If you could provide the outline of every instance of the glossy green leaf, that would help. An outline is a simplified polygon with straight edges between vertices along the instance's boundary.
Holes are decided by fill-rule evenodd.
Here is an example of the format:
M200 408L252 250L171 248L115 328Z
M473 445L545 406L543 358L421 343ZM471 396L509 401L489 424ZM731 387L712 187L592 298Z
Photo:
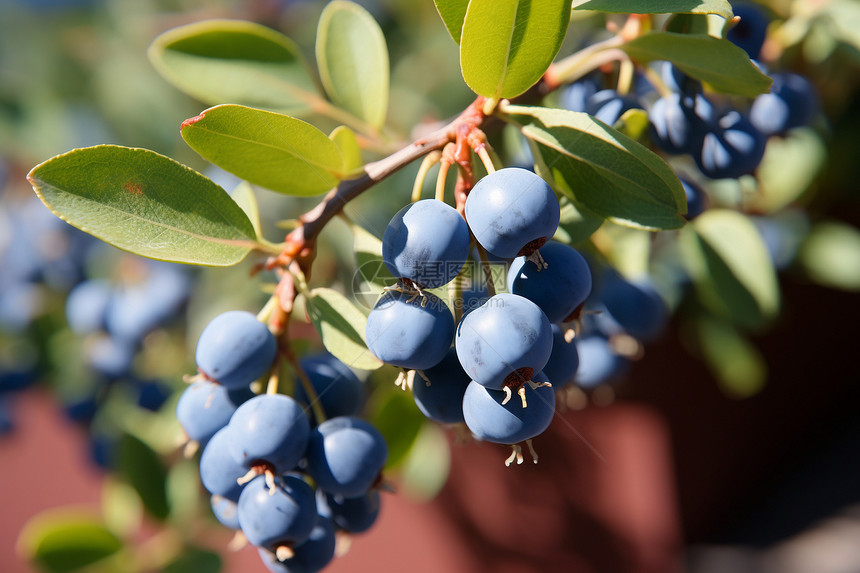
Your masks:
M860 230L845 223L834 221L817 223L800 250L799 261L811 279L820 285L852 292L860 291Z
M404 461L420 432L426 420L418 409L410 392L402 390L391 383L374 395L374 400L370 407L370 421L380 432L385 439L388 447L388 458L386 464L386 468L396 467Z
M319 333L326 349L347 366L365 370L375 370L383 364L368 350L364 336L367 317L349 300L343 294L328 288L318 288L311 291L307 306L308 315Z
M236 203L245 213L251 222L257 237L262 237L259 207L258 202L251 185L246 182L242 182L232 191L231 196Z
M343 170L348 175L356 172L362 168L364 164L361 147L358 142L355 132L345 126L339 126L329 135L330 139L335 143L340 151L344 161Z
M450 447L445 432L438 424L426 422L421 428L402 466L401 472L404 491L411 498L421 501L428 501L432 499L439 493L446 482L450 471L451 457Z
M507 106L503 109L518 122L524 123L523 133L536 143L542 161L550 172L557 186L565 195L599 215L624 225L652 230L679 228L686 223L680 213L686 212L686 200L683 189L677 177L665 161L645 147L587 114L565 110L537 107Z
M681 34L669 32L653 32L638 37L619 46L633 59L643 63L658 60L669 60L688 75L709 84L715 91L751 97L767 92L772 80L752 64L747 53L729 41L704 34Z
M310 110L312 101L322 99L307 66L298 48L289 38L265 26L251 22L230 20L210 20L184 26L167 31L155 40L149 50L149 57L155 67L165 78L182 91L209 104L233 103L277 109L286 113L299 114Z
M60 218L118 248L153 259L212 266L229 266L240 262L256 244L253 226L241 209L224 190L204 176L168 158L148 150L105 145L74 150L37 165L30 173L28 179L43 202Z
M321 131L309 123L282 114L236 105L221 105L209 109L183 123L181 133L188 145L204 158L216 165L253 184L285 194L299 196L320 195L336 186L343 172L343 159L337 145Z
M686 265L695 284L700 299L711 311L731 319L737 324L745 327L754 328L776 315L779 309L780 295L775 269L759 233L748 217L735 211L720 209L710 209L695 219L682 236L682 246Z
M434 0L435 6L449 33L455 42L459 45L463 26L469 4L469 0Z
M728 19L732 18L733 14L730 3L726 0L582 0L578 1L574 0L574 9L600 11L613 13L642 14L657 14L680 13L703 14L717 14Z
M118 457L118 470L125 480L136 490L148 513L159 520L165 520L170 512L166 490L167 473L164 465L156 452L144 442L130 434L125 434L120 442Z
M539 80L557 54L566 33L570 18L571 6L569 0L514 0L501 2L497 0L471 0L464 21L460 45L460 62L465 83L476 93L489 98L511 98L521 94Z
M40 570L50 573L72 571L91 565L116 553L124 547L121 540L114 535L98 520L91 515L64 510L50 510L34 517L26 524L19 540L19 551Z
M179 554L179 556L163 568L162 573L217 573L222 570L222 560L218 553L210 550L199 548L187 547Z
M701 317L697 322L699 339L706 362L725 393L734 398L745 398L755 395L763 389L767 376L766 362L757 348L731 325L708 317Z
M576 205L571 199L565 196L560 199L560 223L553 239L567 244L574 245L587 239L604 223L604 218L581 206Z
M377 129L381 128L385 122L388 108L389 86L389 63L387 46L381 29L369 12L356 3L342 0L334 0L328 4L321 14L317 30L316 55L323 86L333 102Z

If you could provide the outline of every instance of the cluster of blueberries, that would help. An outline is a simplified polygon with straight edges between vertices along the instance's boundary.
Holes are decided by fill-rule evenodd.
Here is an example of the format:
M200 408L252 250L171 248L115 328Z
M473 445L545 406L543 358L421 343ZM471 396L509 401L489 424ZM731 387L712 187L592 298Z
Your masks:
M651 141L660 149L669 155L689 155L701 174L711 179L736 178L753 172L763 157L767 139L775 135L783 135L791 129L809 124L817 112L817 98L812 84L801 75L788 72L772 73L773 83L770 92L759 96L744 110L733 108L731 103L724 105L703 92L701 83L687 76L669 62L660 62L660 78L670 93L657 98L652 85L643 78L635 90L623 96L613 89L601 89L597 79L587 78L571 85L561 94L561 104L569 110L589 113L609 125L614 125L625 112L631 109L645 109L649 113ZM727 39L744 49L757 67L767 74L765 67L757 61L765 40L768 21L762 10L752 4L734 6L734 13L742 19L727 32ZM691 208L691 216L698 214Z
M364 532L374 524L380 508L381 473L388 457L387 445L380 432L357 416L364 398L364 385L348 367L327 353L303 358L299 364L317 396L309 396L310 390L297 380L293 397L278 393L254 394L250 385L277 367L278 342L266 326L252 314L242 311L229 311L214 318L201 333L195 354L200 377L183 392L177 406L177 417L189 439L203 447L199 466L201 481L211 496L212 511L222 524L240 533L247 541L258 548L263 563L273 572L318 572L335 557L336 533L343 535ZM318 421L312 412L311 402L318 400L327 419Z

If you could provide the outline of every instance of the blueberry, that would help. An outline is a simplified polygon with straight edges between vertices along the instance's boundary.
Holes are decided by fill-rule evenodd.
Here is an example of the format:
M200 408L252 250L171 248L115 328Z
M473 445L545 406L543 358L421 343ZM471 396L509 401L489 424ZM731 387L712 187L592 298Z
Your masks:
M198 368L206 377L232 389L248 385L267 372L273 363L277 350L276 340L267 327L252 314L244 311L229 311L215 317L204 329L198 341L196 352L196 360Z
M378 491L374 489L360 496L349 498L339 495L333 495L317 490L317 507L320 514L330 519L339 530L351 533L361 533L367 531L375 522L380 512L381 497ZM459 401L456 406L460 407Z
M684 95L690 95L701 92L702 87L700 82L690 77L671 62L665 61L660 64L660 77L665 86L674 92Z
M92 368L99 373L111 380L122 378L130 374L137 349L136 345L127 341L108 336L101 336L89 341L85 348L87 357Z
M248 469L262 463L272 465L274 473L284 473L293 469L302 457L307 446L310 429L309 421L300 404L291 397L279 394L266 394L256 396L239 406L232 416L227 426L229 431L228 448L235 461Z
M433 199L424 199L406 206L394 216L387 227L383 237L382 253L384 262L389 271L396 277L408 279L423 288L435 288L448 283L460 272L468 256L470 245L469 230L463 217L451 206Z
M469 377L464 371L457 357L455 349L451 348L440 363L424 371L424 377L416 377L413 386L413 398L420 411L428 418L439 423L448 424L463 422L461 405L464 392L470 381Z
M313 488L296 475L288 474L278 477L273 494L266 483L264 476L258 476L245 485L238 501L238 518L242 531L252 545L274 551L279 545L295 546L308 539L317 520L316 502Z
M235 460L230 453L228 445L229 439L229 433L227 428L223 428L214 434L204 448L200 458L199 470L203 485L210 494L221 496L236 502L243 489L236 481L247 473L247 468Z
M551 323L537 305L525 298L514 294L502 293L491 298L480 307L465 315L457 329L456 344L457 355L464 370L470 379L493 389L500 390L507 385L515 391L536 372L542 369L549 358L552 347Z
M600 335L587 335L577 340L577 347L580 361L578 370L574 380L576 385L586 389L595 387L601 384L613 381L623 376L629 368L629 360L613 351L608 339Z
M471 432L480 440L503 444L515 444L532 438L544 432L551 423L555 408L555 393L551 387L543 386L534 389L528 385L524 386L528 406L524 407L520 400L512 399L502 404L506 397L504 392L490 389L473 381L469 385L464 396L463 403L464 419ZM548 381L542 372L533 376L536 382Z
M710 103L703 95L685 96L676 93L659 99L652 106L649 115L651 139L659 148L668 153L675 154L695 153L701 147L705 134L713 120L713 109Z
M135 385L138 392L137 405L142 408L154 412L158 411L171 395L171 389L162 382L154 380L135 380Z
M606 316L600 319L609 319L613 321L626 333L640 340L651 340L657 337L663 330L668 319L668 310L663 300L650 280L646 278L635 280L628 280L616 274L612 274L605 277L598 297L605 307Z
M429 293L420 296L398 291L387 291L378 301L369 314L366 326L365 336L369 350L382 361L399 367L421 370L431 367L441 361L451 344L454 334L454 325L453 316L445 303L437 297Z
M768 19L761 9L751 4L739 4L732 7L733 14L740 17L740 21L727 31L726 38L746 52L752 60L758 58L766 37L768 24Z
M553 342L552 351L549 359L543 370L555 391L559 391L572 382L579 366L579 357L575 338L571 338L569 342L565 339L565 332L557 324L552 325Z
M541 256L548 266L540 269L534 262L523 257L516 258L512 263L507 274L507 288L512 293L524 297L535 303L546 315L550 322L559 322L568 318L586 299L591 292L592 284L591 272L585 258L577 251L571 247L551 240L540 249Z
M694 159L701 172L709 178L736 178L754 171L764 155L766 140L765 136L737 111L730 111L721 117L715 126L705 134L700 152L694 155Z
M624 113L631 109L641 109L642 107L636 98L629 96L622 96L616 90L610 89L605 89L594 94L587 99L585 111L609 126L613 126Z
M482 178L470 192L465 205L466 220L477 241L490 253L498 257L511 258L520 255L530 255L555 233L560 219L560 208L554 192L544 180L530 171L518 168L504 168Z
M81 282L70 291L66 300L65 312L68 323L72 331L79 334L90 334L104 329L107 310L113 293L113 289L110 283L105 280L94 279Z
M812 84L805 77L792 73L781 73L773 75L773 83L769 93L759 95L753 102L750 112L750 122L760 131L767 136L783 134L793 128L804 126L810 123L818 109L818 97Z
M560 92L560 104L562 108L577 112L586 112L586 103L590 97L597 93L599 87L596 81L591 78L584 78L569 85Z
M279 560L275 554L264 549L259 550L260 557L264 565L273 573L312 573L322 570L334 557L336 541L334 527L330 520L319 515L308 539L293 547L293 556L283 561Z
M240 404L255 395L248 389L244 390L228 391L225 387L210 381L200 380L187 387L183 392L178 401L176 411L177 418L189 438L204 444L219 430L227 425L232 415Z
M238 505L236 501L217 495L210 496L210 505L213 513L217 520L224 526L234 530L240 529L240 525L238 519Z
M679 179L685 192L687 203L687 212L684 216L687 221L691 220L699 216L707 207L708 198L706 193L698 184L683 176L679 176Z
M378 479L387 459L388 451L387 445L381 434L370 424L355 417L337 417L325 421L312 431L307 451L307 469L319 488L328 493L350 497L354 497L365 494Z
M305 357L299 363L310 380L320 401L322 409L327 417L332 417L357 414L362 406L364 394L364 385L348 367L335 357L327 353L323 353L318 355ZM310 404L301 381L296 380L295 399L304 406Z

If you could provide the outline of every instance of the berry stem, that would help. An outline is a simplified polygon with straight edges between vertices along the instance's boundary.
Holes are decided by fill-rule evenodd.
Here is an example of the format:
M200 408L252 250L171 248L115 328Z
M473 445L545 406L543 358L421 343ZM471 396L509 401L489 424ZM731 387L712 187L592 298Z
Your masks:
M295 355L289 347L285 352L287 359L294 369L299 379L309 403L310 407L314 414L317 424L324 422L326 417L322 407L320 399L313 384L305 371L301 366Z
M442 154L437 150L425 156L420 166L414 182L411 198L411 202L415 202L421 199L422 190L429 170L437 163L441 160Z

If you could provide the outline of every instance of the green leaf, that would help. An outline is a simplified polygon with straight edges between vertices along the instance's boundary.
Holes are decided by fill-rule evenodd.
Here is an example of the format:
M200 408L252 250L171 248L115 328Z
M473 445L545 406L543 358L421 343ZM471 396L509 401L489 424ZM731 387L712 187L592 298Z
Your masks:
M361 226L350 223L349 226L353 236L358 276L372 289L373 304L384 287L394 285L397 281L384 264L382 256L382 241Z
M681 34L669 32L652 32L638 37L619 46L632 58L642 63L657 60L669 60L688 75L709 84L715 91L752 97L768 91L772 80L752 64L747 53L726 39L717 38L704 34Z
M571 6L569 0L514 0L502 2L495 0L471 0L464 21L460 46L460 57L463 76L467 85L477 94L494 99L511 98L521 94L538 81L556 56L566 33L570 18Z
M19 540L19 550L29 560L35 563L40 570L51 572L73 571L91 565L116 553L124 547L121 540L115 536L98 520L85 514L62 509L48 511L38 515L27 522Z
M316 55L323 86L332 101L377 129L383 126L387 115L389 91L389 63L387 46L381 29L369 12L357 4L342 0L334 0L328 4L321 14L318 26L316 45Z
M358 308L342 294L329 288L318 288L312 290L307 301L307 311L312 322L319 333L326 349L347 366L365 370L375 370L383 365L368 349L364 336L367 318Z
M232 191L231 196L236 203L245 213L251 222L255 232L258 238L262 236L259 208L258 202L251 185L246 182L242 182Z
M710 209L695 219L682 235L682 246L685 262L696 287L700 299L711 311L733 320L736 324L753 329L778 314L780 295L775 269L759 233L749 218L738 212L722 209Z
M358 142L355 132L345 126L339 126L328 136L337 146L340 151L344 161L343 171L347 174L351 174L361 169L364 164L361 147Z
M204 176L168 158L149 150L104 145L74 150L51 159L35 167L27 177L40 198L59 218L119 248L152 259L212 266L229 266L240 262L255 245L256 234L249 219L224 190Z
M451 459L450 447L444 431L439 425L432 423L424 423L402 465L402 481L405 492L412 498L421 501L429 501L437 495L445 484L449 475ZM416 383L422 383L416 379Z
M623 134L636 141L642 142L645 138L649 128L649 121L647 112L642 109L633 108L624 112L613 127Z
M560 190L571 199L597 214L624 225L651 230L679 228L686 222L680 214L686 212L686 198L678 178L665 161L645 147L587 114L565 110L537 107L509 106L504 107L505 113L515 116L514 120L525 124L522 132L537 144L540 157Z
M235 105L221 105L209 109L182 123L181 134L188 145L204 158L216 165L251 183L281 193L298 196L311 196L323 193L336 186L343 173L343 159L337 145L321 131L309 123L282 114Z
M767 366L759 351L742 335L730 325L709 317L701 317L697 322L699 339L706 362L718 380L723 391L731 397L746 398L753 396L763 389L767 376Z
M560 224L553 238L558 241L568 244L573 245L588 239L604 222L604 218L581 206L577 205L569 198L565 196L560 199Z
M842 222L829 221L816 224L799 252L799 260L811 279L820 285L852 292L860 291L860 230Z
M167 472L159 456L150 446L131 434L125 434L120 441L118 460L118 471L137 492L149 514L160 520L166 519L169 513L169 507L166 489Z
M120 538L131 538L142 526L143 510L140 498L131 486L121 481L108 479L102 488L102 501L101 505L104 522L108 529Z
M638 14L658 14L679 13L702 14L717 14L728 19L732 18L733 14L731 6L727 0L582 0L578 1L574 0L574 10L589 10L615 13Z
M163 568L163 573L218 573L222 568L222 560L218 553L209 550L198 548L188 547L174 560Z
M414 443L426 420L418 409L410 392L406 392L392 384L388 384L374 395L374 400L369 409L371 413L369 418L371 423L377 428L385 439L388 447L388 458L386 462L386 468L391 468L399 465L404 461ZM417 384L420 377L416 377Z
M287 113L298 114L310 111L312 102L321 98L307 65L298 48L289 38L267 27L252 22L228 20L209 20L169 30L157 38L149 48L149 57L154 66L166 79L183 92L212 105L228 102L271 108Z
M435 6L449 33L455 42L459 45L463 26L469 4L469 0L434 0Z
M785 137L770 138L766 147L764 156L757 170L758 191L753 199L754 209L759 212L769 213L782 209L797 200L810 186L827 160L827 149L819 135L812 129L802 128L793 130Z

